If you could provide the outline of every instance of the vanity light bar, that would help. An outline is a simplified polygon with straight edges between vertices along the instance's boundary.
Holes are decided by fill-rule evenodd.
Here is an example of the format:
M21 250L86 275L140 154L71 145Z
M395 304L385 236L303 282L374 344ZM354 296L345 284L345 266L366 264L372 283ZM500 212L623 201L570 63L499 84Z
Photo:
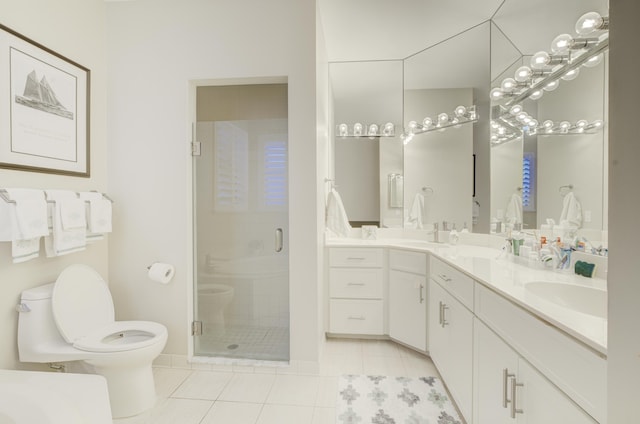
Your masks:
M590 122L584 120L580 120L574 123L570 123L569 121L563 121L556 123L550 120L545 120L542 125L536 128L536 133L540 135L560 135L583 134L594 134L604 126L603 121L597 120Z
M425 117L421 123L414 121L410 121L403 135L406 139L408 136L432 131L441 130L448 127L456 127L463 124L477 122L478 118L475 105L467 107L463 106L459 106L455 108L452 114L444 113L438 114L436 118L429 117Z
M367 137L371 138L380 137L395 137L395 125L389 121L386 124L382 125L374 123L364 125L361 123L356 123L352 125L344 123L339 124L336 128L336 135L343 138L350 137Z
M581 66L590 67L597 66L602 60L604 51L608 49L609 42L608 37L609 20L595 12L590 12L581 16L576 23L577 39L568 34L561 34L554 39L551 45L551 54L541 50L532 56L530 66L522 66L516 70L514 78L505 78L499 87L493 88L490 92L490 98L494 101L506 100L505 106L515 105L525 99L537 100L547 91L554 91L558 86L560 80L569 81L577 77ZM584 36L594 34L598 35L586 38Z

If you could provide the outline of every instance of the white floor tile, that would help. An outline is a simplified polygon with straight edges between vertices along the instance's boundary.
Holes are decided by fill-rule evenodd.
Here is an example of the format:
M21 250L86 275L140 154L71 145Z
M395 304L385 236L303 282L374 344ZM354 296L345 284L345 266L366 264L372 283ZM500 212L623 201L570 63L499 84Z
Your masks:
M233 373L229 373L205 371L194 371L173 393L170 397L177 398L202 399L205 400L216 400L233 376Z
M327 376L339 376L345 374L363 374L362 359L362 355L357 355L324 355L320 367L320 374Z
M302 406L280 405L265 404L263 408L256 424L312 424L314 412L314 407Z
M331 338L325 340L324 353L326 355L362 355L362 344L360 340L353 339Z
M236 373L229 382L226 387L220 395L218 399L222 401L231 401L255 403L264 403L268 396L277 375L269 374L260 374Z
M161 398L169 397L191 374L192 370L169 368L154 368L153 370L156 392L157 396Z
M362 350L363 356L367 356L371 355L376 356L380 356L401 357L400 351L397 343L387 340L362 340Z
M152 412L149 424L199 424L211 407L214 402L201 400L179 399L168 398L163 400Z
M228 402L216 401L200 424L255 424L264 405L260 403Z
M439 374L433 362L428 356L417 353L412 353L407 355L403 356L402 360L405 366L406 376L410 377L425 376L430 376L439 377Z
M321 376L320 379L320 383L316 400L315 407L330 407L332 408L336 406L336 402L338 387L338 383L339 377L335 376Z
M336 424L336 409L332 408L316 407L314 410L313 421L312 419L312 424Z
M277 375L274 383L267 399L266 403L271 404L293 405L302 406L314 406L316 401L320 384L320 377L316 376L296 375Z
M406 370L403 362L403 358L399 357L381 356L363 356L363 374L368 375L404 376L406 375Z

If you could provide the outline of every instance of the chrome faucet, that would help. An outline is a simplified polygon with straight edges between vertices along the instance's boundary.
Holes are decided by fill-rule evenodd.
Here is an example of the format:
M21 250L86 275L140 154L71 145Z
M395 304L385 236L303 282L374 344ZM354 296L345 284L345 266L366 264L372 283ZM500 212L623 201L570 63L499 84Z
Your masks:
M433 242L435 243L439 243L439 224L440 223L436 222L434 223L433 224L433 230L428 232L427 234L433 234Z

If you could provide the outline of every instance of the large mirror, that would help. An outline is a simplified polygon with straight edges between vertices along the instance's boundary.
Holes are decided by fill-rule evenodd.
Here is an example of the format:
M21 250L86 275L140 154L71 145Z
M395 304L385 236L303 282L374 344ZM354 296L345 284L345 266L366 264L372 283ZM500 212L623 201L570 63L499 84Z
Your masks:
M581 69L577 79L562 82L558 88L537 100L526 100L521 106L540 123L550 119L555 122L604 121L604 129L577 135L521 134L508 142L491 144L491 104L488 93L505 78L512 77L517 68L530 62L532 55L541 50L549 51L551 41L561 33L573 33L576 19L589 10L608 16L606 0L531 1L506 0L486 5L486 16L456 34L449 33L437 43L423 35L415 37L425 40L425 49L399 59L361 61L362 55L354 55L355 61L349 63L347 49L341 49L341 62L330 63L330 88L333 99L332 117L335 124L374 123L394 122L396 137L364 138L339 137L334 130L333 174L351 223L372 223L385 227L418 228L415 212L416 198L424 194L422 228L431 229L431 223L446 221L460 228L465 224L474 232L489 232L491 220L522 222L525 229L539 228L551 219L560 223L568 193L580 202L582 213L581 231L593 231L587 237L597 241L607 226L606 160L607 60L594 67ZM404 145L400 135L410 123L444 112L451 113L456 106L476 104L479 119L476 123L417 135ZM520 199L519 210L513 208L516 197ZM331 17L324 15L325 24L331 25ZM358 52L377 51L371 46ZM340 20L348 19L341 11ZM387 9L385 19L391 18Z

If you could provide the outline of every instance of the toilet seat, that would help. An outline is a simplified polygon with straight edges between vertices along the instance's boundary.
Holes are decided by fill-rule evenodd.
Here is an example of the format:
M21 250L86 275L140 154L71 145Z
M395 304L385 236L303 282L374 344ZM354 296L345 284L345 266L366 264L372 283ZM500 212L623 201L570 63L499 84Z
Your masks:
M68 267L61 273L54 284L51 301L54 320L59 331L65 340L76 348L81 350L94 352L115 352L139 349L157 343L166 332L166 328L159 323L144 321L115 321L114 307L112 298L106 283L98 273L90 267L82 264L76 264Z
M76 348L82 350L96 352L114 352L140 349L156 343L161 339L160 336L167 332L166 327L158 323L146 321L116 321L106 326L94 330L89 334L76 340L72 345Z

